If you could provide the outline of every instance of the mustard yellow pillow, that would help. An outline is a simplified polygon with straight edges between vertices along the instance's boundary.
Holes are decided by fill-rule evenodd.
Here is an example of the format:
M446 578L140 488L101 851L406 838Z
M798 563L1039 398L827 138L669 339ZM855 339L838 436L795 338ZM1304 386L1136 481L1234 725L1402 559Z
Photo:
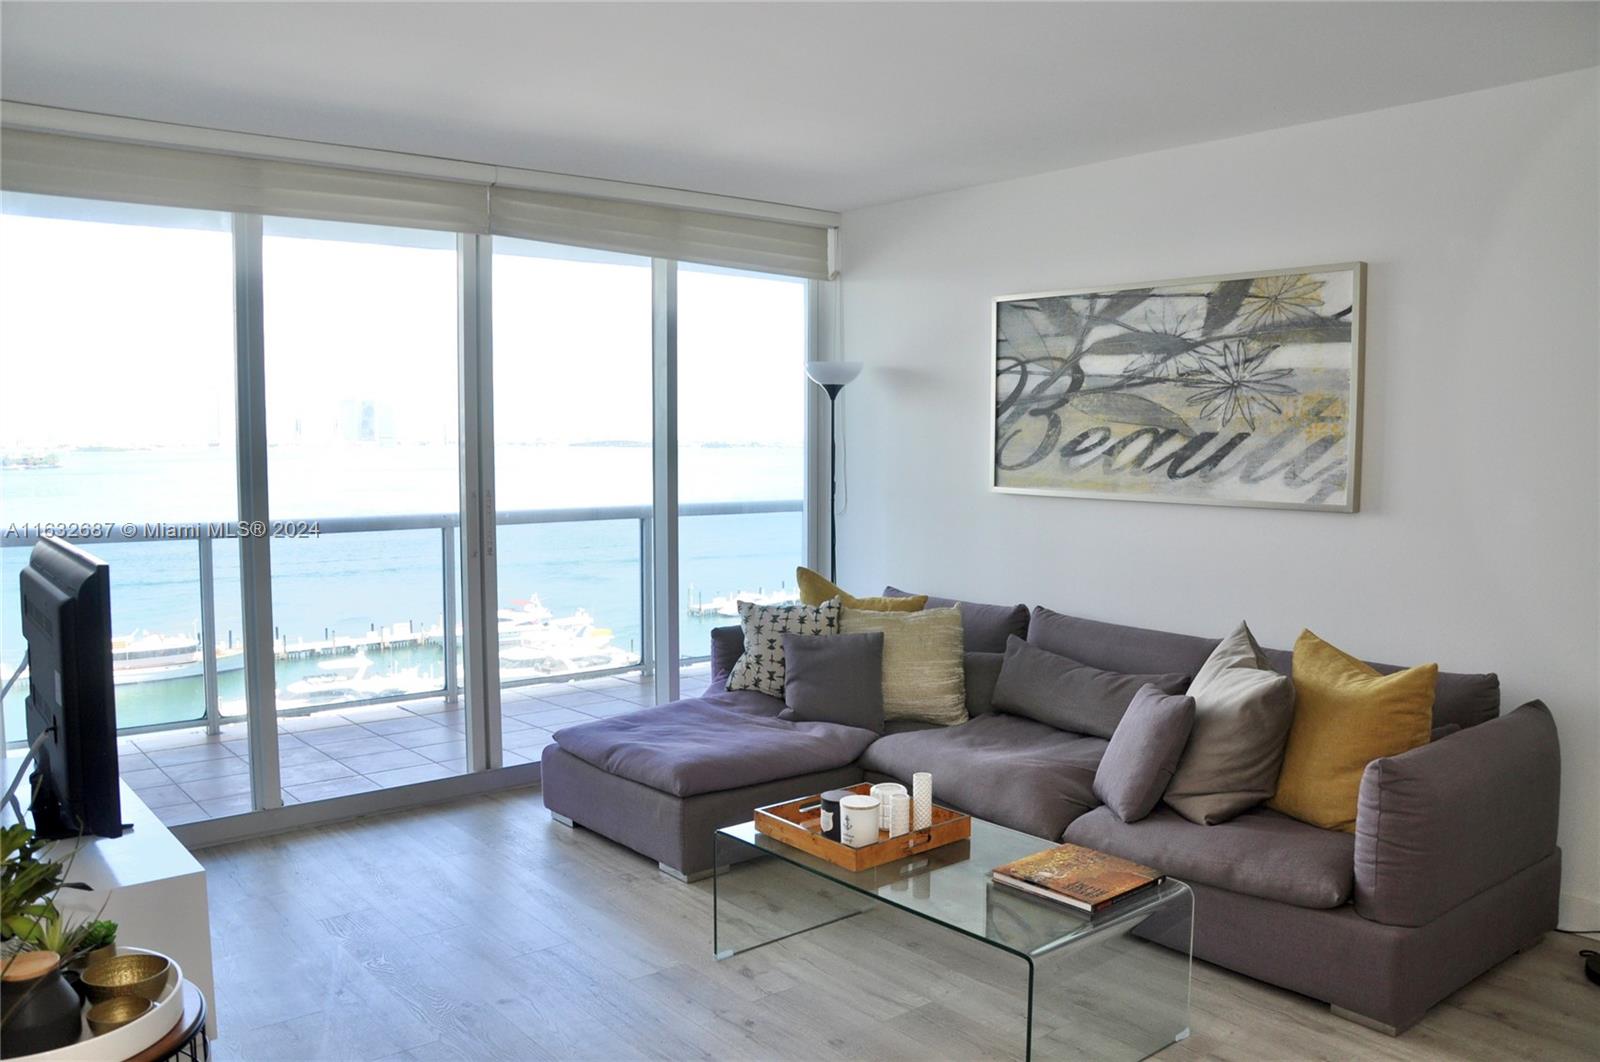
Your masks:
M1385 676L1305 630L1297 639L1293 652L1294 714L1275 795L1267 805L1282 813L1320 827L1354 832L1359 789L1365 767L1376 758L1396 755L1429 742L1438 665L1422 665Z
M857 597L845 592L819 573L802 566L796 568L796 577L802 603L809 605L817 605L837 597L844 608L881 612L915 612L924 610L928 600L927 594L904 597Z

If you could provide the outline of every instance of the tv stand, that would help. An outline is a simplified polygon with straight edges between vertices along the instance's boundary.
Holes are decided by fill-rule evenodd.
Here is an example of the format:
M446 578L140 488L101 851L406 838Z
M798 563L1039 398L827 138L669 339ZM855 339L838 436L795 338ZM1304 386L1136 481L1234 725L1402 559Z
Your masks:
M126 783L119 782L124 833L116 838L85 836L79 841L75 830L66 839L53 842L42 854L60 862L72 857L69 880L88 884L92 891L63 890L57 900L57 907L74 915L92 917L105 904L103 917L118 922L117 944L151 949L169 955L181 965L185 976L205 995L208 1036L216 1036L217 1001L215 997L205 869ZM6 779L11 778L24 760L21 750L6 757ZM16 820L9 806L1 813L8 824Z

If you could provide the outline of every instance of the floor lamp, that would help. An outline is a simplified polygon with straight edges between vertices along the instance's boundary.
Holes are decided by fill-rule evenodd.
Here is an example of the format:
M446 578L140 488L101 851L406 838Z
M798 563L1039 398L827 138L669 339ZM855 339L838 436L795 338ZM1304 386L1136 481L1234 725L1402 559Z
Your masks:
M814 361L806 364L807 377L824 389L829 398L830 442L830 580L837 582L837 530L836 526L837 480L837 398L842 389L862 372L862 363L846 361Z

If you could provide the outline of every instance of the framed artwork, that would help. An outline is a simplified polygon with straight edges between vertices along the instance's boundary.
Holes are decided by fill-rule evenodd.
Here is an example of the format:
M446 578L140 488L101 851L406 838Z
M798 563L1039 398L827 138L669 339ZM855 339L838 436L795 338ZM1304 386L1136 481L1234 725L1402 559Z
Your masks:
M1345 264L1008 296L994 300L992 488L1006 492L1199 504L1357 511L1365 263Z

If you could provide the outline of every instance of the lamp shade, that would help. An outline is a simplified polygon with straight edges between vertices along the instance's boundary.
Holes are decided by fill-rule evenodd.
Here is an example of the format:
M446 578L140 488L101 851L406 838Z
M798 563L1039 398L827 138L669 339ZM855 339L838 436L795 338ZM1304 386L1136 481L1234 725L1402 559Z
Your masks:
M861 373L863 366L862 362L848 361L813 361L806 364L806 374L815 383L826 388L841 388L856 378Z

